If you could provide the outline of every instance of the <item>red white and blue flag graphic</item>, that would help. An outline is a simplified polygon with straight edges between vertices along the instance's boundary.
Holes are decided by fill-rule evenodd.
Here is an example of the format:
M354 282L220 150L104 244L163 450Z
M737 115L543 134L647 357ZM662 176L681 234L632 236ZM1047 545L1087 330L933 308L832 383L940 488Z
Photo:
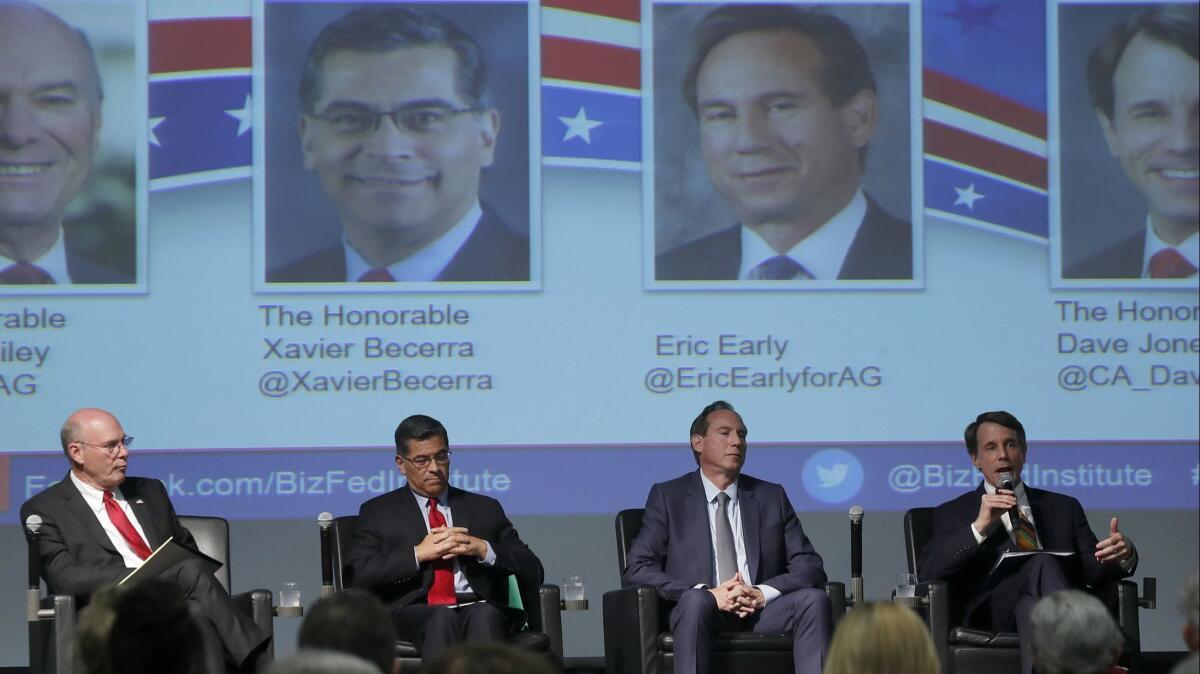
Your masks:
M1048 235L1045 0L927 0L923 9L925 209L927 213L1045 243Z

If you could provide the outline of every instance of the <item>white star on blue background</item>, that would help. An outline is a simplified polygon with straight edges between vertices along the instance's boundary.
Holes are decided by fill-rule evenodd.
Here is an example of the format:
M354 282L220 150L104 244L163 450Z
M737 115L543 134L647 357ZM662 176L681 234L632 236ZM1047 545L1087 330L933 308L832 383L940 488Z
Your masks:
M574 117L557 117L566 125L567 130L563 138L564 142L576 137L582 138L584 142L590 145L590 131L595 128L603 124L603 122L588 119L586 115L585 109L581 106Z

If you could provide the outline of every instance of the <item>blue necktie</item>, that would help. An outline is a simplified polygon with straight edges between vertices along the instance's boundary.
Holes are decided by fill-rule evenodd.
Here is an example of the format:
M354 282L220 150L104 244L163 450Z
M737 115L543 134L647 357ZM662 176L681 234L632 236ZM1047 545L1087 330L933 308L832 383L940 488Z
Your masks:
M788 256L778 255L766 260L752 269L749 274L749 278L753 280L791 280L796 279L811 280L815 278L807 269Z

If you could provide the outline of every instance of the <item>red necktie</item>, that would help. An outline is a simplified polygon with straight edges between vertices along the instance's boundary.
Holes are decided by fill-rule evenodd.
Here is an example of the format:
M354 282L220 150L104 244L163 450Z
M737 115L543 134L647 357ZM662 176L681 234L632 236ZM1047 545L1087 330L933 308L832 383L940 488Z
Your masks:
M1197 272L1197 268L1178 251L1174 248L1165 248L1151 256L1149 267L1150 278L1166 278L1171 279L1188 278Z
M451 560L438 559L432 563L434 570L434 579L428 593L427 601L428 605L455 605L457 602L454 584L454 577ZM428 499L429 511L428 521L431 530L438 527L443 527L447 524L445 518L437 507L438 503L435 498Z
M151 550L135 528L113 496L112 491L105 491L103 501L105 508L110 519L121 535L129 544L136 555L143 560L150 556Z
M52 277L43 268L24 262L18 262L0 270L0 284L13 285L33 285L54 284Z
M387 268L371 269L364 273L358 278L358 282L395 282L396 280Z

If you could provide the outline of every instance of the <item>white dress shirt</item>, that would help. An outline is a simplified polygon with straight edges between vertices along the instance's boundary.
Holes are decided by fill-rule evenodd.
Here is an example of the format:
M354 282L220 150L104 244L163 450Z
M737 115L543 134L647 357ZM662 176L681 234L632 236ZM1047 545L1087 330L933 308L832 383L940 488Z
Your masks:
M397 281L434 281L454 257L476 228L482 216L482 210L477 200L472 207L456 225L437 239L405 258L387 267L390 274ZM351 246L348 240L343 235L343 245L346 263L347 281L355 282L372 267L360 253Z
M1172 246L1159 237L1151 223L1149 216L1147 216L1146 225L1147 234L1145 238L1146 242L1143 258L1141 278L1150 278L1150 261L1153 255L1164 249L1173 248L1177 251L1196 268L1200 270L1200 232L1195 232L1177 246ZM1197 274L1193 273L1191 278L1195 278Z
M738 486L736 481L723 491L730 497L727 512L734 538L738 569L747 585L754 581L749 570L740 512L740 500L738 496ZM701 471L700 475L706 498L710 533L711 547L713 554L714 568L716 568L716 519L718 508L716 497L721 491ZM766 602L770 603L782 593L769 585L752 585L763 592Z
M60 227L55 242L51 248L38 258L29 262L45 271L51 278L55 284L68 284L73 283L68 272L64 238ZM0 253L0 271L16 263Z
M462 571L457 559L452 559L454 575L455 592L459 594L474 593ZM413 494L419 507L422 521L428 534L431 528L429 524L429 497L418 494L414 490ZM454 527L452 513L447 502L447 492L438 497L437 508L442 514L446 521L446 526ZM479 561L488 567L495 564L496 556L490 542L484 540L487 550L486 556ZM414 557L416 552L414 547Z
M861 226L867 212L867 201L860 189L842 210L790 249L784 254L802 266L818 280L836 280L850 248ZM749 280L751 271L766 260L779 255L762 237L748 227L743 225L741 229L742 256L738 279Z

